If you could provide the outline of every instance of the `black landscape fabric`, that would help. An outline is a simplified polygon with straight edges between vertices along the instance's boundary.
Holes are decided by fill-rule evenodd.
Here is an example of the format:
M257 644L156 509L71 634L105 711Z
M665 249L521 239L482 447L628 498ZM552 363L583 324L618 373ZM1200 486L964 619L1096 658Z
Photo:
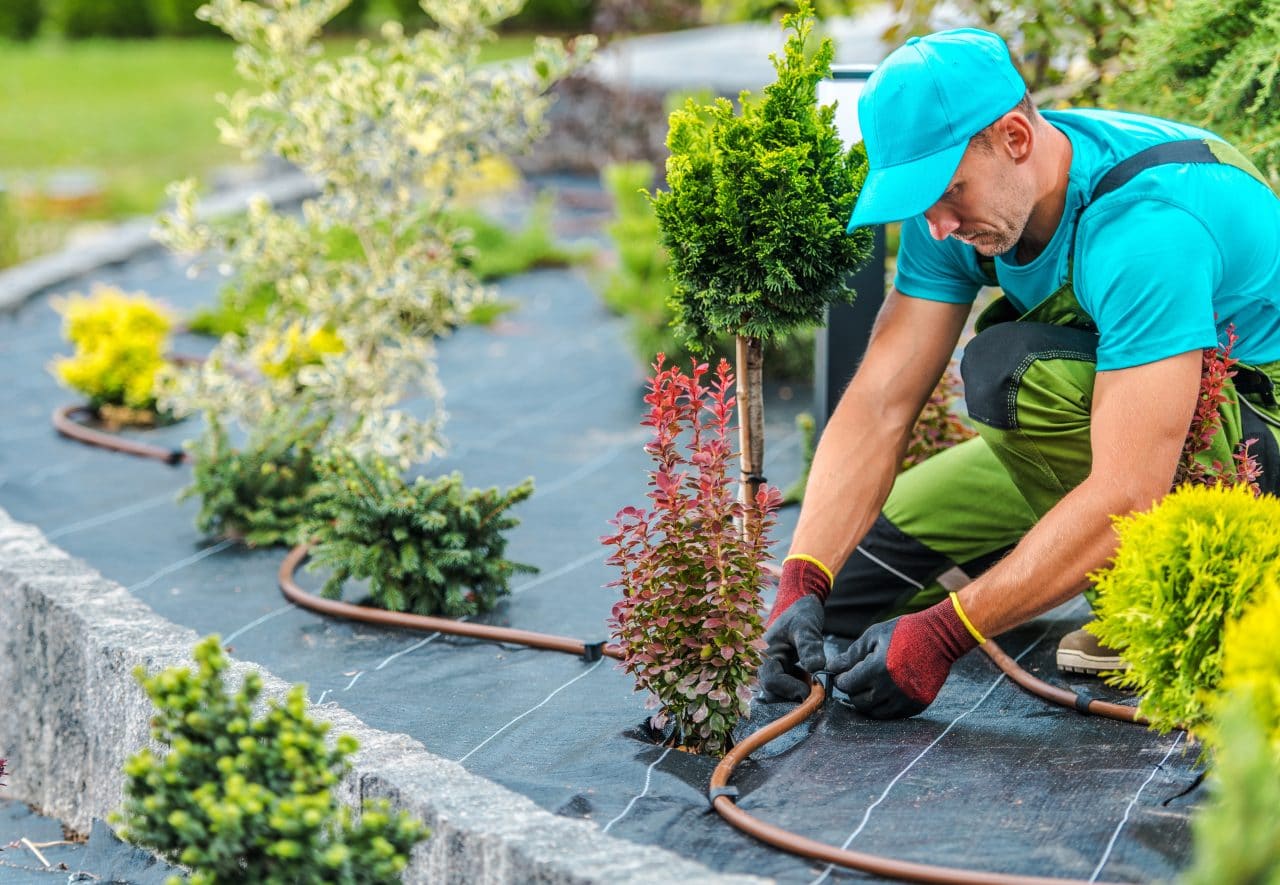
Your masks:
M163 616L204 634L219 632L236 657L261 664L286 680L306 683L313 702L340 704L376 728L409 734L433 752L525 795L554 813L588 819L616 837L664 847L720 871L764 875L785 883L867 879L770 848L734 830L710 810L705 795L714 761L655 745L644 738L645 702L611 659L588 664L568 655L332 620L287 604L275 585L283 549L253 549L201 537L194 528L195 501L174 502L190 470L90 448L55 436L48 419L53 407L77 401L46 370L54 355L69 352L47 292L0 321L0 506L136 594ZM977 651L959 662L937 703L917 719L887 723L867 721L837 698L804 727L764 748L738 770L739 805L758 817L817 840L892 857L979 870L1122 881L1170 879L1189 861L1189 816L1203 789L1180 795L1196 780L1195 753L1180 734L1164 735L1050 706L1013 686ZM464 328L439 344L440 374L447 393L449 454L425 468L434 474L461 469L469 486L509 486L533 475L538 490L516 510L508 556L539 567L539 575L518 577L512 596L483 621L593 640L605 639L614 576L598 540L620 506L645 503L646 432L640 425L644 372L626 340L625 322L604 310L583 271L540 270L501 282L498 293L517 307L491 328ZM157 250L56 290L87 292L94 280L159 297L183 311L212 302L220 280L207 276L188 279L180 262ZM809 389L772 389L767 409L766 474L784 488L800 473L800 445L793 416L811 406ZM1056 639L1085 621L1088 608L1079 600L999 640L1034 673L1053 681ZM199 431L194 419L137 436L176 446ZM790 706L758 704L748 729L781 716ZM776 535L781 555L796 515L785 510ZM184 336L175 349L199 353L209 342ZM301 570L299 583L317 591L325 575ZM1111 697L1095 682L1083 689Z

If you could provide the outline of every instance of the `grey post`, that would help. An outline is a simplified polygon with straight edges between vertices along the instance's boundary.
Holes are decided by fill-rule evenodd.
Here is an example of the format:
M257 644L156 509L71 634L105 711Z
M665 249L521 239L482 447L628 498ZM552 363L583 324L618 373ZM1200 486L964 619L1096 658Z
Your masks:
M873 228L874 238L872 254L867 263L852 275L849 284L858 293L853 305L839 304L828 307L826 325L818 329L815 338L815 418L818 434L822 431L865 351L873 322L885 296L885 230L881 224ZM861 140L856 113L857 98L867 79L874 69L874 65L832 65L830 78L819 82L818 101L824 104L837 101L836 126L846 144L851 145Z

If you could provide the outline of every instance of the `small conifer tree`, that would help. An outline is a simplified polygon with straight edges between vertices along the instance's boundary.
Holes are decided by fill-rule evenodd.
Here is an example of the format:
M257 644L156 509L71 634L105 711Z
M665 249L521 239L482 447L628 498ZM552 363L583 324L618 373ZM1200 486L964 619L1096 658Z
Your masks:
M202 504L196 520L198 530L210 535L234 537L253 547L298 543L318 479L314 460L327 421L286 412L271 416L255 427L242 447L234 447L224 424L215 417L194 448L193 484L182 491L180 498L199 497Z
M813 28L812 6L803 0L797 13L784 17L782 26L790 32L782 56L771 56L778 76L757 101L744 91L738 114L726 98L704 107L692 99L671 115L666 172L669 189L652 196L665 246L670 256L678 323L690 341L705 346L717 334L736 335L739 414L744 501L755 500L763 461L762 342L800 327L821 324L827 304L853 299L845 279L870 253L870 231L847 236L845 228L867 170L862 148L846 149L834 125L834 106L817 106L817 83L828 73L834 50L828 38L810 55L806 47Z
M312 504L306 535L313 541L311 568L327 567L333 570L322 591L327 598L340 597L343 584L350 577L369 579L372 602L385 609L425 615L463 616L489 611L509 589L509 579L517 573L537 571L531 566L505 559L506 531L519 523L506 511L533 493L532 479L501 493L496 487L487 490L465 489L460 473L432 479L420 477L408 485L383 458L360 459L335 452L321 463L322 481Z

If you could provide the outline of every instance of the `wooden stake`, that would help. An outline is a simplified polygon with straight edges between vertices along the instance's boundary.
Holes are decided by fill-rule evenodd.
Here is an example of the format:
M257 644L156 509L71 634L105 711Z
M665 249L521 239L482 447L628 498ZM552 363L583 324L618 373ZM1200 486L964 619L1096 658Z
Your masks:
M754 500L761 483L764 452L764 415L762 381L763 349L761 339L738 336L736 340L736 355L737 397L740 444L740 463L743 479L740 489L740 501L748 507Z

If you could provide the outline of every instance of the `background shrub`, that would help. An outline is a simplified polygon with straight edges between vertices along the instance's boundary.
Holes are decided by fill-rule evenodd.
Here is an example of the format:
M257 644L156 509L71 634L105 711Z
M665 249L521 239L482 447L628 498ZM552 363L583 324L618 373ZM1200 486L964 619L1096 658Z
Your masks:
M504 23L504 29L517 30L538 29L555 32L583 32L589 27L596 4L596 0L527 0L521 11Z
M425 615L465 616L490 611L509 590L509 579L517 573L537 571L532 566L505 560L505 531L519 523L506 512L534 492L531 478L507 491L464 489L460 473L432 479L420 477L408 485L383 458L361 459L335 452L320 467L323 481L312 504L306 536L313 540L311 568L333 569L321 592L327 597L338 598L347 578L369 579L372 603L385 609Z
M1280 655L1276 655L1276 642L1280 635L1280 592L1257 593L1254 600L1238 619L1227 624L1224 632L1221 691L1229 698L1248 694L1251 705L1251 716L1261 729L1280 767ZM1223 753L1232 751L1229 743L1218 741L1216 735L1214 742Z
M430 834L422 824L403 812L392 814L386 802L366 802L359 822L354 822L348 808L339 807L332 791L350 767L349 758L358 747L354 738L343 734L329 747L324 739L330 727L307 716L304 686L293 686L284 701L269 699L264 715L254 715L254 705L262 690L261 676L249 671L234 695L228 693L222 677L229 664L216 635L201 641L193 651L198 670L176 666L149 677L141 667L135 673L157 709L151 723L151 738L168 748L162 758L145 748L126 762L125 804L119 817L124 837L192 869L192 885L244 882L284 885L301 881L367 885L399 882L413 846Z
M155 34L155 25L149 0L49 0L48 16L58 32L69 39L77 39L93 37L149 37Z
M1150 4L1158 12L1137 31L1134 46L1124 57L1127 68L1106 92L1106 101L1149 113L1168 116L1212 130L1242 148L1276 185L1280 181L1280 62L1275 46L1280 45L1280 0L1180 0L1161 10L1161 4Z
M149 0L151 18L157 33L167 36L212 36L220 33L216 28L206 22L197 19L195 13L204 4L205 0Z
M1256 593L1260 599L1280 591L1280 500L1269 496L1256 498L1247 486L1182 486L1148 511L1114 519L1120 544L1110 566L1090 576L1097 588L1096 620L1089 628L1104 644L1119 649L1131 668L1110 678L1113 683L1140 693L1139 711L1150 720L1152 729L1164 732L1181 727L1201 729L1208 719L1210 694L1222 679L1222 642L1225 623L1239 616Z
M44 0L0 0L0 38L24 41L35 37L44 16Z

